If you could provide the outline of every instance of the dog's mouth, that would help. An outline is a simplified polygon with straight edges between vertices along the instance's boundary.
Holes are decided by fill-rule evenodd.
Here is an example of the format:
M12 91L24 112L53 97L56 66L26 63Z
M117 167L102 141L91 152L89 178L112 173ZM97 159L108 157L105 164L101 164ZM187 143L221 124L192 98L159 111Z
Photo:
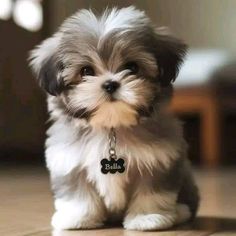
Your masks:
M106 100L109 102L114 102L118 101L117 97L113 94L110 94L106 95Z

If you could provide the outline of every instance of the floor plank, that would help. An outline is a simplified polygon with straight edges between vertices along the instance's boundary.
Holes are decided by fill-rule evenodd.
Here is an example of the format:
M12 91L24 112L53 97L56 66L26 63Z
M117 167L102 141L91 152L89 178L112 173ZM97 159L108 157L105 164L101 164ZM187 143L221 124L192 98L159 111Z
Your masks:
M218 171L200 170L196 171L196 175L202 198L199 213L197 219L192 223L166 231L160 232L146 232L128 231L121 228L108 228L95 230L77 231L67 231L61 232L55 231L51 231L50 223L50 219L53 212L53 204L52 197L50 190L48 175L44 168L34 167L23 168L25 167L9 168L0 168L0 236L88 236L92 235L101 236L140 236L144 235L151 236L155 235L162 236L222 236L224 235L228 236L236 235L236 186L235 188L236 173L235 169L231 169Z

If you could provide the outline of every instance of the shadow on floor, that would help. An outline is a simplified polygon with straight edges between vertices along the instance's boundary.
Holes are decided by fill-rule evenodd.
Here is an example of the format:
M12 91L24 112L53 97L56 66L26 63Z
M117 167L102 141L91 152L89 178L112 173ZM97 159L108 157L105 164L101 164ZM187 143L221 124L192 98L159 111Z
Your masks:
M175 230L185 230L204 231L213 231L222 232L220 231L229 232L236 231L236 218L227 218L221 217L201 216L203 217L198 217L192 222L179 227L176 227Z

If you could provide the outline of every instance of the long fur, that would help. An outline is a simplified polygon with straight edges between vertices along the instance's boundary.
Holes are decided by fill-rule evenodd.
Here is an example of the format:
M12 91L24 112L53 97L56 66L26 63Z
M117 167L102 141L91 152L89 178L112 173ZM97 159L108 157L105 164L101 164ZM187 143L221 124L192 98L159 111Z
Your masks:
M40 84L48 93L48 108L52 124L47 133L48 137L46 143L46 158L47 166L50 172L52 187L54 194L56 211L52 219L52 225L57 229L92 228L100 227L107 221L118 220L123 222L124 227L128 229L145 230L165 229L194 217L198 206L198 195L186 157L186 144L183 138L181 124L166 111L165 107L171 95L171 82L174 81L186 50L186 46L180 41L163 33L154 27L145 13L132 7L107 10L100 16L95 16L91 10L81 10L64 22L58 32L38 46L31 52L30 63ZM101 174L100 159L108 157L108 134L111 127L116 128L117 142L117 156L125 158L126 170L123 174ZM103 84L108 80L117 82L120 86L112 95L103 90ZM80 73L86 65L93 68L94 74L85 76ZM131 62L138 66L138 71L133 74L128 66Z

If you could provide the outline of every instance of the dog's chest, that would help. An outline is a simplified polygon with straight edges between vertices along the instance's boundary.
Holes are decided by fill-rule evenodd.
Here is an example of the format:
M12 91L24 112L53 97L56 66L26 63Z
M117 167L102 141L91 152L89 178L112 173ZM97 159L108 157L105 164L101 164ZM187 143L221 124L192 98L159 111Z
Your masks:
M108 170L106 174L104 174L101 169L105 167L101 163L101 159L107 159L109 162L109 143L106 137L101 137L95 140L91 139L87 144L86 150L90 149L90 152L87 153L86 160L83 166L86 170L88 180L94 183L96 189L99 194L104 200L104 202L108 210L112 212L119 212L123 210L126 204L128 196L126 191L129 184L128 170L127 169L128 159L124 152L117 145L118 158L123 158L125 162L125 171L122 173L117 172L112 174ZM115 163L106 167L110 171L113 167L118 170L119 166Z
M62 133L57 131L62 129L55 124L50 131L50 136L47 141L47 148L46 152L47 160L47 165L51 172L62 175L67 175L73 171L74 169L83 170L87 173L87 181L93 184L97 192L104 200L106 207L113 212L118 212L125 208L128 199L131 192L130 189L133 185L134 179L136 182L140 175L138 170L143 170L147 161L150 165L152 159L151 150L147 151L147 147L142 143L141 138L128 133L121 135L117 134L117 141L116 150L118 158L122 157L125 162L125 169L124 173L120 173L110 174L112 173L103 174L101 170L101 160L105 158L109 159L109 141L107 133L92 133L77 135L73 132L73 129L64 128Z

